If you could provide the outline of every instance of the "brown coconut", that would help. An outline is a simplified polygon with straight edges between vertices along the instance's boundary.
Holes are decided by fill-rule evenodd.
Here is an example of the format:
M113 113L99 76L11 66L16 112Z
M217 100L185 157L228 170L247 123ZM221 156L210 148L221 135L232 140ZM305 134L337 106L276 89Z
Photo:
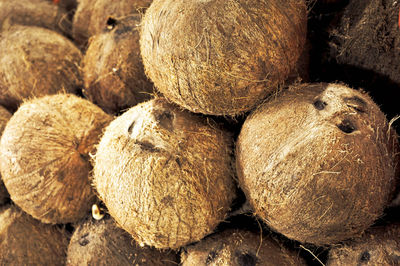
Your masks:
M276 90L279 84L283 82L294 68L303 48L306 38L306 6L303 0L253 0L249 1L223 0L206 1L202 0L191 1L179 0L155 0L146 12L142 22L141 39L141 52L146 73L154 83L156 88L170 100L194 112L217 115L234 115L250 110L265 97Z
M133 107L112 122L107 128L98 147L98 151L95 157L94 174L94 183L99 195L118 224L132 235L137 242L158 248L170 248L175 249L187 244L201 239L208 234L225 218L235 194L231 157L231 136L224 130L218 128L212 121L181 110L160 97Z
M187 246L182 253L181 260L183 266L189 266L193 265L202 266L242 266L271 265L285 265L289 266L294 265L306 265L305 261L299 257L296 252L290 251L280 245L278 241L272 238L263 236L249 231L241 230L234 230L230 229L210 236L193 245Z
M5 108L0 105L0 138L1 136L3 131L6 125L6 124L11 117L11 113L8 112ZM9 197L9 195L4 185L0 173L0 205L2 205L6 202ZM1 157L1 152L0 155Z
M140 54L139 41L139 33L137 28L141 19L140 15L132 15L120 20L116 20L110 17L107 22L108 28L102 33L92 37L85 55L83 59L84 92L85 96L95 103L108 113L116 113L133 106L150 98L153 91L153 86L144 73L143 65Z
M82 55L78 48L75 47L73 43L63 36L53 31L47 29L36 27L17 26L9 28L9 31L0 33L0 104L10 109L16 109L24 99L58 93L62 91L74 93L77 89L82 84L81 71L79 67Z
M99 0L78 0L78 5L73 21L73 38L78 45L84 45L90 37L100 33L107 28L106 23L109 17L119 18L136 13L137 14L144 13L145 9L151 4L152 0L121 0L117 1Z
M47 28L63 34L70 34L71 30L71 21L68 20L68 15L65 9L50 2L45 0L0 0L0 31L6 29L11 25L16 24L30 26L37 26Z
M273 229L292 239L319 245L332 244L358 235L367 228L379 217L390 200L396 185L396 169L398 150L397 136L389 126L385 116L369 96L362 92L351 89L343 85L322 83L300 85L263 104L247 118L242 128L237 142L236 161L239 182L256 214L260 217Z
M67 265L71 266L76 265L156 265L178 265L178 257L176 253L170 250L166 251L161 251L148 247L142 247L137 244L127 232L118 227L112 218L108 217L98 221L90 218L80 223L77 227L73 234L68 248Z
M92 190L89 178L89 173L92 169L88 156L95 151L95 146L104 127L113 119L92 103L73 95L65 94L59 94L40 98L25 102L12 117L9 121L3 133L0 144L0 151L2 155L0 162L1 172L5 186L10 194L12 200L26 212L44 223L64 223L75 222L87 214L95 200L95 196Z
M343 265L400 265L400 224L394 224L386 226L371 228L360 237L346 243L334 247L330 250L329 257L327 264L328 266Z
M66 255L69 238L69 234L66 230L56 226L48 225L41 223L11 204L0 208L0 265L64 265L66 260Z

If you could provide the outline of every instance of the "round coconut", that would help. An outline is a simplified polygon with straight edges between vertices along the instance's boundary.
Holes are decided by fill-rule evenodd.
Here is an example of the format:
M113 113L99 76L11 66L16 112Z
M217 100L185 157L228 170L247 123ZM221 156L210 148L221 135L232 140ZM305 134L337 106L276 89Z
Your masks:
M69 238L69 233L65 230L55 226L43 224L36 220L13 205L0 208L0 265L63 265L65 264Z
M392 225L380 227L372 228L365 232L361 237L334 247L330 251L327 265L331 266L340 265L400 265L400 224L392 224Z
M318 245L329 245L356 236L366 229L382 214L385 207L391 199L396 185L396 166L398 162L398 146L396 133L389 126L385 116L367 94L349 88L343 85L318 83L299 85L270 100L262 105L247 118L241 130L236 147L236 163L239 182L256 214L264 220L270 227L289 238Z
M234 230L230 229L214 235L207 237L194 245L187 246L182 253L181 258L182 266L199 265L197 266L227 265L236 266L277 265L306 265L305 261L298 256L296 252L290 251L281 246L276 240L251 232L243 230Z
M71 266L76 265L144 265L178 265L178 257L176 253L172 251L161 251L148 247L142 247L138 245L127 232L118 227L112 218L108 217L98 221L90 218L80 223L76 228L69 243L67 259L67 265Z
M84 45L91 36L101 33L101 32L108 27L106 23L109 17L120 18L134 13L139 14L143 13L147 7L151 4L152 0L121 0L117 1L99 0L78 0L78 4L76 12L73 19L73 38L78 45Z
M194 112L217 115L235 115L249 110L269 94L275 92L279 84L285 81L294 68L303 49L306 38L306 6L304 1L292 0L285 1L277 0L253 0L249 1L223 0L198 0L188 2L184 0L155 0L146 12L142 22L141 35L141 52L146 73L154 83L156 88L170 100Z
M32 97L38 97L50 94L54 94L61 91L73 93L82 85L81 71L79 67L82 55L78 48L75 47L73 43L63 36L53 31L38 27L16 26L11 28L6 32L2 32L0 36L0 103L9 109L16 109L23 100Z
M8 121L11 117L11 113L8 112L4 107L0 106L0 138L1 136L3 131ZM9 197L9 194L4 186L0 173L0 205L2 205L6 202ZM1 152L0 154L1 156Z
M45 0L20 0L16 1L4 0L0 0L0 31L5 30L11 25L16 24L30 26L37 26L47 28L63 34L69 34L71 31L71 21L68 20L68 15L65 9L49 2Z
M139 33L137 28L141 19L140 15L132 15L120 20L116 20L110 17L107 22L108 28L101 34L92 37L83 60L84 93L86 97L99 106L108 113L117 113L121 111L151 98L151 94L153 91L153 86L144 73L144 70L140 54L139 41Z
M98 147L94 167L94 183L100 197L108 208L110 214L122 228L129 232L139 244L145 244L159 248L176 248L201 239L208 234L225 218L236 192L233 180L232 159L232 138L228 132L219 128L213 121L182 111L160 97L133 107L112 122L107 128Z
M44 223L65 223L74 222L82 218L88 213L96 198L92 190L89 175L92 168L89 159L89 155L95 152L95 146L98 142L103 128L113 119L92 103L73 95L60 94L35 99L24 103L12 117L9 121L3 133L0 144L1 159L0 164L3 180L12 200L26 212Z

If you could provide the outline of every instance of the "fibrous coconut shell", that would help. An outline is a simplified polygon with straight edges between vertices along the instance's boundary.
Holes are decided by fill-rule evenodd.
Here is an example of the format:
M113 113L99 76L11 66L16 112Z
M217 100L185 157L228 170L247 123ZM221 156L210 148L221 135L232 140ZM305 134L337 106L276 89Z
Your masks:
M156 265L178 265L178 259L177 254L171 250L161 251L148 247L142 247L137 244L127 232L118 227L112 218L108 217L98 221L90 218L80 223L76 228L69 243L67 259L67 265L71 266L76 265Z
M84 91L85 96L104 110L109 113L117 113L121 111L151 98L151 94L153 91L153 85L147 78L145 74L140 54L139 41L139 33L138 28L141 19L140 15L131 15L119 21L109 17L108 24L109 27L102 33L92 37L85 55L83 59Z
M87 214L95 200L95 196L92 190L89 178L89 174L92 168L89 159L89 155L95 152L95 146L98 142L103 129L113 118L88 101L69 94L59 94L35 99L25 102L12 117L9 121L3 133L0 144L1 159L0 163L3 180L12 200L20 207L35 218L45 223L68 223L77 221Z
M236 160L239 182L256 214L260 217L273 229L292 239L319 245L333 244L358 235L367 228L380 216L391 198L396 185L396 169L398 162L398 145L396 132L391 129L385 116L367 94L349 88L343 85L318 83L299 85L268 101L262 105L247 118L241 130L236 147Z
M74 93L82 84L81 71L79 67L82 55L78 48L69 40L65 37L53 31L39 27L17 26L9 28L9 31L1 33L0 46L0 103L9 109L16 109L24 99L62 92L67 92Z
M175 249L192 242L197 241L213 231L216 226L225 218L235 194L233 178L231 151L232 138L228 132L219 128L212 120L196 116L180 109L160 97L133 107L112 122L107 128L101 140L95 157L94 176L94 183L100 197L107 207L111 215L123 229L129 232L138 243L161 248L170 248Z
M146 73L154 83L156 88L168 99L193 112L216 115L235 115L249 110L254 107L268 95L276 91L279 84L283 83L294 68L305 44L307 23L306 6L304 1L292 0L285 1L275 0L253 0L249 1L223 0L206 1L202 0L191 1L179 0L155 0L147 10L142 22L141 35L141 52Z
M279 265L306 265L305 261L301 258L294 251L290 251L285 248L275 239L245 230L237 230L230 229L205 238L196 244L185 247L182 253L182 266L189 266L193 265L202 266L234 266Z
M66 230L56 226L43 224L36 220L13 205L8 205L0 208L0 265L64 265L66 260L66 255L69 238L69 234Z
M0 138L1 136L3 131L6 125L6 124L11 117L11 113L8 112L4 107L0 106ZM7 200L9 197L9 195L4 185L0 173L0 206L4 204ZM1 157L1 153L0 155Z

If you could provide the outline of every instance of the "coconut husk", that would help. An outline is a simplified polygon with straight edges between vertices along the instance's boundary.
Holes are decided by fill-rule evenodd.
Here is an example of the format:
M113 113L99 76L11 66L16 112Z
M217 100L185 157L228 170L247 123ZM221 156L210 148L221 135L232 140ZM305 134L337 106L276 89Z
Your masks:
M95 157L94 174L94 183L100 197L107 207L110 214L122 228L129 232L138 243L161 248L170 248L175 249L187 244L201 239L212 231L225 217L235 196L235 186L233 180L231 149L232 140L229 133L221 129L211 120L196 116L167 103L164 99L158 98L133 107L112 122L107 128L98 147L98 151Z
M67 35L71 34L71 27L72 23L68 18L67 11L62 7L53 4L45 0L20 0L16 1L10 0L0 0L0 32L7 29L12 25L18 24L19 25L34 26L43 27Z
M77 221L87 214L96 199L91 187L89 176L92 167L89 161L89 155L95 152L95 146L98 142L103 129L113 118L88 101L69 94L59 94L31 100L24 103L12 117L9 121L3 133L0 144L0 151L2 155L0 163L3 180L12 200L27 213L45 223L68 223Z
M67 265L71 266L76 265L156 265L178 265L178 257L176 253L170 250L166 251L161 251L148 247L142 247L137 244L128 233L117 226L112 218L107 217L99 221L89 218L79 224L73 234L68 248Z
M285 248L275 239L244 230L236 230L230 229L223 232L207 237L196 244L185 247L181 255L182 266L196 265L213 266L241 266L246 265L250 266L263 265L306 265L305 261L296 254L296 252L290 251Z
M334 247L330 250L329 257L327 264L328 266L343 265L400 265L400 224L393 224L387 226L375 227L368 230L361 236L353 240Z
M140 23L141 17L138 15L132 15L120 20L116 20L111 17L108 21L109 28L102 33L92 37L89 45L83 60L83 70L85 90L84 91L85 96L104 110L109 113L117 113L121 111L151 98L151 94L153 91L153 85L147 78L144 72L143 66L140 54L139 41L139 33L137 28Z
M398 162L398 145L396 132L391 129L385 116L367 94L349 88L343 85L318 83L299 85L268 101L260 107L246 119L239 136L236 149L236 163L239 182L256 214L260 217L274 230L292 239L318 245L329 245L358 235L366 229L383 214L384 209L391 199L397 182L396 169Z
M247 1L221 0L213 1L155 0L146 12L142 22L141 35L141 52L146 73L154 83L156 88L168 99L193 112L216 115L235 115L250 110L263 100L267 95L276 92L279 84L283 83L294 68L305 44L307 19L305 2L296 0L283 1L277 0L255 0Z
M3 131L6 125L6 124L11 117L11 113L8 112L4 107L0 106L0 138L1 136ZM5 187L0 174L0 206L7 202L8 198L9 200L9 195Z
M9 109L15 110L24 99L58 93L63 91L73 93L77 91L78 87L82 85L81 71L79 67L82 55L78 48L75 47L73 43L63 36L53 31L39 27L15 26L6 31L1 33L0 46L0 103Z
M9 205L0 208L0 265L64 265L66 260L66 254L69 238L69 234L65 229L55 226L43 224L29 216L14 205Z
M120 18L132 14L139 14L144 13L145 9L151 4L152 0L122 0L118 1L96 0L78 0L78 5L73 21L73 37L76 43L81 46L84 46L87 41L90 37L100 33L108 27L106 23L109 17Z

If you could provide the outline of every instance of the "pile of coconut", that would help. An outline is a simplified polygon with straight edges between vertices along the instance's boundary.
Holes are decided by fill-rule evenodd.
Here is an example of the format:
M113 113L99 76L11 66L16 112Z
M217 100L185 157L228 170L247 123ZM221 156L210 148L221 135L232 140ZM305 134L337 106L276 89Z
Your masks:
M377 79L383 76L400 90L397 56L400 45L396 14L400 4L374 0L367 4L361 0L340 1L316 0L115 0L0 0L0 265L364 265L400 265L400 148L396 129L399 108L382 100L392 97L383 86L379 94L375 87L360 87L360 75L342 80L327 72L340 66ZM379 27L371 26L378 15L386 17ZM355 49L373 46L371 53ZM379 28L376 38L367 30ZM379 65L371 65L371 57L377 58Z

